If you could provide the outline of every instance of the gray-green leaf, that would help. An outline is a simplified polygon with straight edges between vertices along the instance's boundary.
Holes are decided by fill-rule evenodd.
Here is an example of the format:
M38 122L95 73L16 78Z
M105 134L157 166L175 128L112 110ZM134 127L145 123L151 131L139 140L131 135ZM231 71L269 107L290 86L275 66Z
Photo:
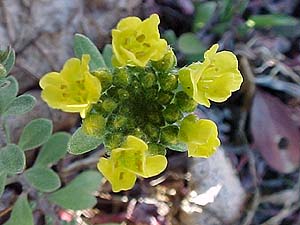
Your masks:
M24 153L17 145L13 144L8 144L8 145L1 149L0 150L0 171L3 172L14 174L20 173L24 170L25 166L25 155Z
M99 172L95 171L87 171L80 174L65 187L49 195L49 200L62 207L67 209L78 210L85 209L93 207L96 203L96 199L93 195L94 191L95 193L99 187L102 178Z
M264 15L256 15L250 16L247 22L246 22L248 26L252 27L261 28L269 28L277 26L294 26L299 24L299 20L294 17L289 16L285 15L270 14L266 14Z
M67 152L67 148L69 140L71 136L71 135L65 132L58 132L51 136L49 140L43 145L35 162L36 165L43 165L47 166L49 164L53 164L55 163L64 156Z
M185 54L203 54L203 53L205 50L205 48L196 35L197 34L191 33L185 33L181 35L178 40L178 47L181 52Z
M26 94L19 96L12 101L8 106L7 110L5 111L5 115L18 115L23 114L27 112L31 111L35 104L36 100L33 96Z
M18 144L24 151L38 147L43 144L50 138L52 131L52 123L49 119L39 118L41 119L36 119L27 124L23 130Z
M200 29L205 26L208 21L212 18L217 7L217 3L214 1L208 1L210 2L205 2L197 3L196 6L196 10L194 22L193 27L194 31L196 31Z
M172 150L174 151L185 152L187 151L187 147L186 144L182 143L176 143L178 144L168 145L167 147Z
M34 166L28 170L25 171L24 175L28 182L35 188L40 191L45 192L51 192L57 190L61 185L60 179L58 175L52 170L48 168Z
M107 67L103 58L99 50L89 38L81 34L76 34L74 40L74 51L77 58L81 58L83 54L87 54L90 55L91 59L90 64L89 62L90 69L91 71L95 71L101 68L107 68Z
M4 172L0 172L0 199L2 195L5 187L5 185L7 174Z
M15 51L11 48L8 49L9 52L6 58L2 63L2 64L6 70L6 75L10 72L14 65L15 61Z
M111 44L106 44L103 50L103 56L105 63L108 66L106 67L113 68L112 61L112 57L113 53L112 46Z
M14 77L10 76L6 78L0 80L0 114L3 114L7 108L10 103L14 100L18 92L18 88L19 89L17 80Z
M81 127L73 134L73 135L70 140L68 146L68 152L69 152L76 155L85 153L92 150L96 148L101 144L103 140L99 138L92 136L90 136L84 133Z
M21 195L16 202L13 208L11 215L9 219L4 225L34 225L32 211L27 200L27 196L25 195Z

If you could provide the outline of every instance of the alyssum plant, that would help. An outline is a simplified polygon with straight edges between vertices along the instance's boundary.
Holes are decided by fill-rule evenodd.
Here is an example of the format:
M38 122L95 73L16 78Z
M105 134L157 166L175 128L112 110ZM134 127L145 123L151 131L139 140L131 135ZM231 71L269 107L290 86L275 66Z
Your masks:
M48 73L40 81L43 100L47 102L50 107L69 112L79 112L83 120L81 127L74 133L69 143L69 152L76 154L81 154L91 150L103 143L107 152L106 157L101 157L97 166L99 170L112 185L112 190L116 192L130 189L134 186L137 176L147 178L157 175L166 169L167 161L165 154L167 149L178 151L188 151L188 156L199 157L208 157L212 155L220 144L217 128L213 121L205 119L198 119L193 112L198 104L210 107L210 101L223 102L235 91L239 89L242 82L242 77L238 69L238 62L236 56L228 51L217 52L218 44L214 45L204 53L204 62L197 62L182 68L176 68L176 57L166 41L160 38L158 27L159 21L158 15L154 14L143 21L136 17L128 17L121 20L112 32L112 44L110 49L108 45L104 51L104 58L90 40L82 35L76 35L74 48L76 57L68 60L61 71Z

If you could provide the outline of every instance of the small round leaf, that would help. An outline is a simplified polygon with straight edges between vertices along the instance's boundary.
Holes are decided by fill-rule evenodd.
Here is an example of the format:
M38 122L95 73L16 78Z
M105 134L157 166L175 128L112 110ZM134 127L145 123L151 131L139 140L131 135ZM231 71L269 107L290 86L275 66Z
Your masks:
M20 173L24 170L25 164L25 156L24 152L16 145L14 144L10 144L5 147L1 149L0 150L0 171L3 172L14 174Z
M68 152L69 152L76 155L85 153L92 150L96 148L102 143L102 140L103 139L92 136L90 136L86 134L82 131L82 128L79 128L73 135L70 140L68 146Z
M5 113L7 115L20 115L30 111L34 106L36 101L36 100L33 96L25 94L20 96L19 96L16 98L9 104L7 109Z
M60 159L67 153L67 148L70 137L71 137L69 133L63 132L58 132L51 136L49 140L43 145L35 162L36 165L43 165L47 166L49 164L53 164L57 162Z
M50 120L41 118L33 120L28 124L24 128L19 141L19 145L24 151L38 147L43 144L50 138L52 131L52 123Z
M25 171L24 175L28 182L35 188L40 191L45 192L50 192L54 191L60 187L61 183L58 175L52 170L48 168L40 167L34 167L30 169Z

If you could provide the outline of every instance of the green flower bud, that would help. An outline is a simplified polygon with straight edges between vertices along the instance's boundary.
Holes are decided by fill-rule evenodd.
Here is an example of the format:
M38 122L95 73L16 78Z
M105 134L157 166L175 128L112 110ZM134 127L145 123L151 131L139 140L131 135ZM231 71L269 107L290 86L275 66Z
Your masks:
M127 100L128 99L130 95L128 91L124 89L120 89L116 92L118 92L118 96L120 100Z
M175 67L177 63L177 60L175 55L171 48L168 51L161 60L157 61L153 61L151 64L156 70L161 71L168 71Z
M128 86L130 81L129 80L129 75L126 70L125 68L119 68L121 69L117 69L114 71L113 78L113 84L117 87L126 87Z
M132 133L132 135L143 140L146 140L146 136L144 132L139 128L136 128Z
M110 113L114 111L117 108L118 104L112 99L114 98L109 98L109 97L105 99L104 99L102 103L102 107L106 112Z
M114 115L112 119L112 127L116 130L121 130L119 129L126 130L127 127L126 124L128 120L127 121L127 117L120 115Z
M156 84L156 75L152 72L147 72L147 73L141 76L141 83L144 88L149 88Z
M156 85L154 86L152 86L151 88L147 88L146 90L144 90L145 97L147 101L148 100L154 101L157 97L158 90L158 86Z
M164 146L156 143L149 143L148 146L148 151L150 154L151 155L166 155L166 150Z
M175 101L177 105L180 109L181 111L186 112L192 112L196 109L197 105L197 102L195 101L183 91L181 91L177 93L175 97Z
M163 115L162 116L161 112L157 111L151 111L153 112L148 112L147 116L150 122L156 125L162 126L166 123L165 122Z
M106 122L105 118L101 115L95 114L91 114L83 120L82 128L85 133L92 136L101 137L104 135L105 130L106 126Z
M104 140L105 147L109 149L110 150L112 150L116 148L120 147L125 137L120 133L109 133L105 135Z
M167 74L161 74L159 77L159 83L162 90L167 91L171 91L176 89L178 85L178 78L177 74L171 73Z
M160 138L161 143L168 145L176 144L177 142L177 137L179 132L179 128L175 125L169 125L171 126L167 126L161 129L161 133Z
M172 100L174 96L175 95L171 92L168 92L160 90L158 94L158 98L157 100L159 104L165 105L169 104Z
M140 83L137 78L133 78L133 79L130 85L130 91L136 95L141 95L143 91Z
M104 91L109 88L112 84L112 76L108 71L104 70L99 70L101 71L95 71L91 73L100 80L101 86L103 91Z
M177 106L178 105L172 104L168 105L163 111L163 117L165 118L166 122L171 124L179 120L182 116L182 115Z
M155 141L158 140L160 132L159 128L156 126L150 123L147 123L144 128L144 130L147 135L150 139Z

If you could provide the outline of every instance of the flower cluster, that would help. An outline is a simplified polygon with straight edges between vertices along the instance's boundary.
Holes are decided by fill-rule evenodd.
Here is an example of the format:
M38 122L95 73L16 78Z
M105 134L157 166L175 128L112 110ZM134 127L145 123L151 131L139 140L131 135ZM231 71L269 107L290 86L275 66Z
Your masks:
M113 53L112 60L113 68L100 68L95 71L90 72L88 64L90 59L88 55L83 54L81 61L75 58L68 60L60 73L48 73L41 79L42 97L50 106L68 112L79 112L83 120L81 127L85 134L102 140L106 150L106 157L101 157L97 166L99 170L112 185L112 190L116 192L130 189L134 186L137 176L147 178L160 174L167 167L166 149L181 151L188 150L188 156L199 157L209 157L215 152L220 144L217 127L213 121L205 119L200 119L193 113L198 104L210 107L210 101L221 102L229 98L232 92L238 90L242 82L242 77L238 69L238 61L233 53L226 51L217 52L218 45L213 45L204 55L204 62L197 62L180 69L176 68L176 56L165 40L160 38L158 27L159 21L159 16L155 14L142 21L136 17L129 17L121 20L112 32L112 47Z

